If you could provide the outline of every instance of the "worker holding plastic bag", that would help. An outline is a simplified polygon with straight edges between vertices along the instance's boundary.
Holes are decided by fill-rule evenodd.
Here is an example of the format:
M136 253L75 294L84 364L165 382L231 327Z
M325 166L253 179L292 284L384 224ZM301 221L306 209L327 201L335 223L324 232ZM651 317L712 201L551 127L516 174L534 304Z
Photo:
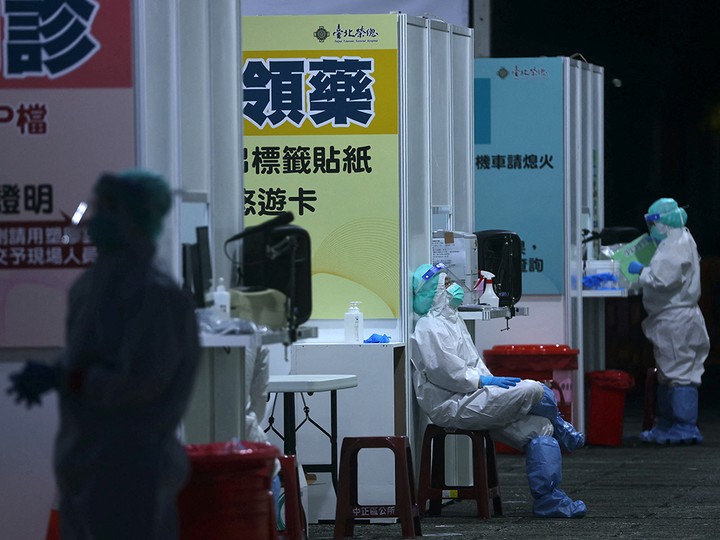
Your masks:
M648 316L642 323L643 332L653 346L658 378L656 420L653 428L640 434L640 441L661 444L701 443L703 438L697 425L698 407L698 389L704 369L704 363L709 353L710 343L703 316L698 305L701 291L699 254L694 239L686 227L687 213L673 198L661 198L653 203L645 216L651 235L658 246L647 268L635 260L628 265L628 272L638 274L643 293L643 304Z
M516 448L525 450L527 478L534 501L533 508L535 515L543 517L583 517L587 511L581 500L573 501L559 487L562 475L561 449L570 452L584 445L584 435L560 417L553 392L540 382L512 377L494 377L482 360L457 310L465 294L459 283L449 283L449 272L445 266L423 264L413 274L413 310L420 316L410 340L415 392L420 407L437 426L473 430L489 430L494 439Z

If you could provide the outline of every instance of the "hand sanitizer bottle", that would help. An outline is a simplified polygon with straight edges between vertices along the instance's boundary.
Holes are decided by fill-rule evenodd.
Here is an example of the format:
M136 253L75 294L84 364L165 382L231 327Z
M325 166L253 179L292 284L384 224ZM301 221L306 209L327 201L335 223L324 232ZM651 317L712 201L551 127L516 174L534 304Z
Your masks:
M229 291L227 291L224 285L224 279L220 276L217 287L213 294L213 301L215 313L218 318L222 320L228 320L230 317L230 296Z
M481 274L485 279L484 293L480 296L479 301L480 304L486 304L492 307L499 307L499 298L495 293L492 281L492 279L496 276L488 271L481 271Z
M344 322L344 338L346 343L362 343L363 327L363 316L358 307L359 301L352 301L347 312L345 313Z

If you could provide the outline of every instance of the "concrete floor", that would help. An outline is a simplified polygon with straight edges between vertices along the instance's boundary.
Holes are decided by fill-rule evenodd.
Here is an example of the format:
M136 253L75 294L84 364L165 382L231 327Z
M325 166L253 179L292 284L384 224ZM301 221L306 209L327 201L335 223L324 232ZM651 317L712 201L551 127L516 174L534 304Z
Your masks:
M582 499L588 507L588 514L582 519L543 519L532 517L531 499L524 470L524 455L498 454L501 493L503 500L503 516L484 521L475 517L474 501L462 501L445 506L441 517L426 517L421 520L422 536L467 539L565 538L574 539L641 538L707 539L720 537L720 406L713 403L701 405L700 423L705 442L701 445L665 447L639 444L636 436L642 425L642 404L639 398L628 397L625 409L623 445L619 447L588 446L564 458L562 489L572 497ZM399 524L380 525L357 522L353 537L365 539L389 539L402 537ZM309 537L315 539L333 539L333 524L309 525Z

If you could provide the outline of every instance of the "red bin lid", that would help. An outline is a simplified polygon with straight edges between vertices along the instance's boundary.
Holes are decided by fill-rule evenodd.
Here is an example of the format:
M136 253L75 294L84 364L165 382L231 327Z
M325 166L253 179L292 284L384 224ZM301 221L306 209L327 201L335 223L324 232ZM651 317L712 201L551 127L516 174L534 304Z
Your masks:
M240 442L223 442L203 444L194 444L184 445L189 458L194 463L202 462L207 463L218 463L239 461L272 460L280 455L280 451L277 447L265 442L261 442L242 441Z
M630 373L620 370L606 370L602 371L593 371L586 374L586 378L590 380L592 385L626 390L635 387L635 382L634 378Z
M499 355L507 355L511 356L516 355L578 355L580 350L571 348L567 345L559 344L520 344L518 345L496 345L489 349L483 351L484 354Z

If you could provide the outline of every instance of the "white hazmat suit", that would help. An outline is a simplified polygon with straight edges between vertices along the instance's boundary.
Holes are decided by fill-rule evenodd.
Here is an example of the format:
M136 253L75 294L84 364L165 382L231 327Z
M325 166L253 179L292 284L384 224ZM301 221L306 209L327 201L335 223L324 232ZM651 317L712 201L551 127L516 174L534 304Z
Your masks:
M696 244L689 230L684 227L688 214L671 198L662 198L651 205L646 216L653 237L658 245L649 265L645 267L638 263L631 263L631 271L638 272L643 292L643 305L648 315L642 324L643 332L653 346L658 377L656 421L654 427L640 434L641 441L661 444L690 442L701 443L703 438L697 426L698 402L698 391L710 345L704 318L698 305L701 293L700 260Z
M176 431L188 402L199 357L198 333L192 304L171 279L151 266L150 253L140 257L124 253L99 257L97 264L80 278L70 292L67 347L60 361L64 372L83 376L81 386L60 391L60 428L56 439L54 463L60 496L61 535L63 539L122 538L177 539L176 496L185 482L189 470L186 452L176 437Z
M648 315L642 324L643 332L653 344L655 360L660 380L677 386L690 385L699 386L704 369L704 362L708 355L710 346L704 319L698 305L701 292L699 257L695 241L688 229L682 228L669 228L666 238L659 244L650 264L641 272L639 279L643 289L643 305Z
M509 382L509 387L497 386L493 379L503 385L509 378L494 378L482 360L455 306L459 304L458 285L453 292L446 288L447 274L441 270L442 265L435 265L436 274L427 281L428 289L419 294L423 279L433 274L432 265L421 265L414 275L414 310L421 316L410 339L415 393L420 407L437 426L471 430L489 430L493 438L516 448L525 450L528 481L534 499L533 508L535 515L543 517L583 517L587 511L583 501L572 501L559 487L561 480L561 448L571 451L584 445L584 435L577 433L571 425L560 418L552 391L537 381L516 379ZM431 304L427 291L432 294Z
M11 375L11 393L28 406L41 405L41 396L52 390L58 390L60 423L54 450L54 469L60 496L59 507L62 540L172 540L179 537L176 498L188 475L188 457L176 434L191 394L199 358L199 338L193 305L172 278L154 266L155 240L162 230L162 220L172 206L172 194L165 180L149 172L128 171L120 174L104 173L94 186L94 211L87 230L98 250L97 262L74 282L69 294L65 348L52 365L29 360L22 371Z
M410 340L411 344L414 384L419 405L435 424L446 427L480 430L491 430L493 439L521 450L530 440L541 435L553 435L552 422L541 416L529 415L531 407L541 401L543 394L543 383L530 380L522 380L515 386L507 389L496 386L480 387L480 376L492 374L481 359L464 322L460 318L457 310L449 307L444 282L438 285L432 306L428 314L419 319Z

